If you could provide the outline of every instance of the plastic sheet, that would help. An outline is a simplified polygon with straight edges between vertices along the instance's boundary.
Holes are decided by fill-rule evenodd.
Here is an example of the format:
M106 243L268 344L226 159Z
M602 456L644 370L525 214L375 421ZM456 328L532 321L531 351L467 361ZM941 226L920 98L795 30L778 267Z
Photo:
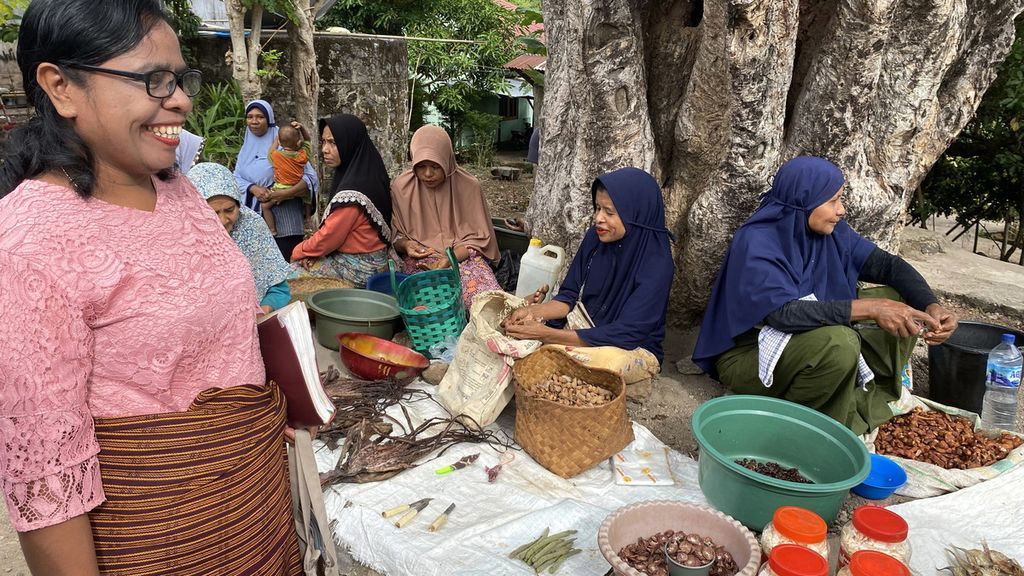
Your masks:
M325 492L325 504L337 539L359 562L389 575L415 574L419 576L518 574L533 574L532 569L506 555L521 544L534 539L547 526L553 532L576 528L576 545L583 552L567 560L558 574L601 575L610 567L597 548L597 531L607 515L623 505L653 499L674 499L707 504L697 484L697 462L671 449L668 458L676 484L668 486L617 486L609 460L569 480L563 479L545 470L523 452L516 452L514 461L505 465L495 483L488 483L484 467L498 464L500 452L478 444L461 444L449 449L437 463L452 461L479 451L481 455L472 466L441 476L435 475L433 465L421 465L389 480L367 484L336 484ZM380 514L383 510L426 497L435 498L412 523L399 530ZM441 408L429 401L419 401L406 406L418 421L441 414ZM451 502L457 505L444 527L436 533L426 532L429 525ZM316 451L321 472L333 466L339 453L322 446ZM514 423L508 412L487 428L511 433ZM635 433L650 446L654 437L644 427L634 423ZM414 387L433 388L417 382Z

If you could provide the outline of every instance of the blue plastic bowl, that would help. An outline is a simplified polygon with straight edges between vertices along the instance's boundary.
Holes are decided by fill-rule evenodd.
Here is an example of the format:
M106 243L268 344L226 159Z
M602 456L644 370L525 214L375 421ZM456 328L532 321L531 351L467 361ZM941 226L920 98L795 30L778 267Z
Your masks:
M852 488L854 493L864 498L878 500L887 498L897 489L905 484L907 480L907 474L898 463L884 456L877 454L870 454L871 468L867 477L863 482Z
M373 274L367 281L366 288L374 291L379 292L393 296L389 271ZM396 284L399 284L410 275L408 274L396 272L395 275Z

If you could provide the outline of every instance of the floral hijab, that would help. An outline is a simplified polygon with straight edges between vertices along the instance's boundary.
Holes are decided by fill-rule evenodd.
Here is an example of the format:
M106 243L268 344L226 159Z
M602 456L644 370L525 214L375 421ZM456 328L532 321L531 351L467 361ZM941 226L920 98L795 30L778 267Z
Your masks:
M234 175L225 167L216 163L204 162L196 165L186 174L205 200L217 196L226 196L238 203L240 214L230 235L249 262L255 284L258 300L263 300L269 288L287 279L292 269L282 256L270 231L262 217L247 207L240 204L240 193Z

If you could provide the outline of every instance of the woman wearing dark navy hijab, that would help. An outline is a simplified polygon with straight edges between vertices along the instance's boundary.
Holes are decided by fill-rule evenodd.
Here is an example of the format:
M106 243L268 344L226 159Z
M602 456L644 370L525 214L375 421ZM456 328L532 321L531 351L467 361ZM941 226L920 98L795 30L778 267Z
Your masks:
M660 187L651 175L639 168L623 168L597 177L591 187L595 219L584 238L557 293L550 302L532 305L516 310L506 323L506 333L517 338L540 340L546 344L563 345L574 358L586 364L620 371L627 383L657 375L663 357L662 341L664 337L668 297L674 271L670 245L671 235L665 225L665 209ZM591 327L581 320L589 316Z
M886 403L899 397L903 370L918 336L931 345L945 341L957 327L957 317L939 304L924 278L902 259L883 250L853 231L845 221L844 178L839 168L823 158L805 156L792 159L781 167L757 211L738 229L714 286L693 356L696 363L735 392L784 398L814 408L841 422L856 433L864 433L892 417ZM857 292L857 281L887 285Z

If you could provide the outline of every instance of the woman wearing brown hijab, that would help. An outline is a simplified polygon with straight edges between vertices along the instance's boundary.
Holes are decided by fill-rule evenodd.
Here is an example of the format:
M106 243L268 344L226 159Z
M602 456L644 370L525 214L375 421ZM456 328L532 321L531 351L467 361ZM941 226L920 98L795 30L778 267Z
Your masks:
M393 205L392 226L394 234L394 247L403 258L403 270L408 273L451 266L444 253L446 248L452 247L459 263L464 305L469 308L473 298L479 291L502 290L486 260L495 261L500 257L488 209L478 179L457 165L451 139L442 128L426 124L414 133L410 146L413 168L396 177L391 187Z

